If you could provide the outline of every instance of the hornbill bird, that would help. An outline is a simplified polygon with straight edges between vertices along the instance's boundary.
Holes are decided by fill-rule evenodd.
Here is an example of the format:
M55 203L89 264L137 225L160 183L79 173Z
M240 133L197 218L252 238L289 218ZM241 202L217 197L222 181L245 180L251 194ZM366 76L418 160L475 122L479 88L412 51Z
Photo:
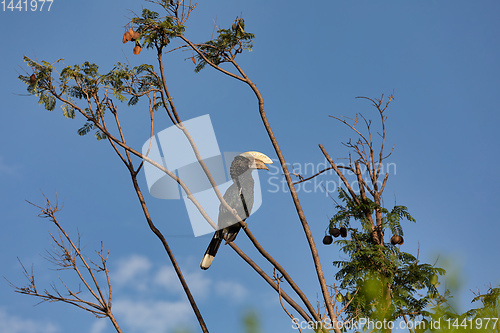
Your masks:
M226 202L231 208L235 209L239 217L244 221L250 215L254 201L254 180L251 173L253 169L262 169L269 170L265 164L273 164L271 159L264 154L258 152L250 151L236 156L230 166L230 174L233 184L228 188L223 197ZM218 224L218 229L215 233L208 247L200 264L200 267L205 270L209 268L224 238L227 243L234 241L241 227L240 222L231 211L229 211L222 203L219 207Z

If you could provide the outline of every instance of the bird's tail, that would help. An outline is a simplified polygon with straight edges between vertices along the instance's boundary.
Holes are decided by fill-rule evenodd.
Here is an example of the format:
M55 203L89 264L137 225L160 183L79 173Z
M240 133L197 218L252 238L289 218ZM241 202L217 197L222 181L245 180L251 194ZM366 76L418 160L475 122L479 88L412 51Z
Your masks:
M204 270L208 269L210 266L220 246L223 239L223 235L222 230L219 230L215 232L213 237L206 251L200 264L200 268Z

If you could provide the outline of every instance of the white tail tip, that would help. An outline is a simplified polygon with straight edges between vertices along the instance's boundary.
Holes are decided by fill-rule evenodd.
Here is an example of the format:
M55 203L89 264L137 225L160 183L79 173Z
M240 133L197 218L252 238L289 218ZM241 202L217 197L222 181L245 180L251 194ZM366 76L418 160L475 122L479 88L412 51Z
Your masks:
M207 254L205 254L200 264L200 268L204 270L208 269L211 265L215 257L211 255Z

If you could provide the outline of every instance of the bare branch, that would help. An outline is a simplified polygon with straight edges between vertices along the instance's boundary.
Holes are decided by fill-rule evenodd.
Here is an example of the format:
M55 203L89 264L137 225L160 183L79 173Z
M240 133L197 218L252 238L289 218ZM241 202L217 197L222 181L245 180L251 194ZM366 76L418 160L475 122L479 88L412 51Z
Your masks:
M302 179L298 181L293 183L295 185L312 179L325 172L329 170L334 169L332 165L331 167L326 168L307 178L302 178ZM339 166L341 165L337 166L340 170L340 168L346 169L350 171L355 171L349 166Z
M45 289L42 293L37 290L33 268L28 272L24 265L20 262L25 277L28 281L27 287L18 287L9 282L12 287L19 293L37 297L42 302L61 302L73 305L90 313L99 318L108 317L112 322L115 328L118 333L122 332L111 310L111 285L109 279L109 274L106 265L108 257L103 256L103 245L101 242L101 250L97 252L101 260L102 267L96 264L83 256L79 245L80 241L79 236L76 244L58 221L55 215L59 210L58 203L54 204L44 195L45 201L44 207L28 202L32 205L41 210L39 217L46 218L58 228L58 238L51 234L50 235L56 250L48 252L49 256L45 258L62 269L72 269L95 301L89 301L79 296L82 290L75 291L70 287L59 277L60 282L66 291L66 295L62 294L54 283L51 284L52 291ZM106 298L94 272L101 272L105 272L109 292ZM90 277L91 282L88 281L84 274ZM80 270L81 266L85 270Z
M341 172L324 148L322 144L318 144L322 152L337 174L341 179L348 190L353 200L358 204L359 204L359 200L349 183L346 178Z
M256 271L271 287L277 291L279 290L278 285L252 260L233 242L228 243L235 252ZM286 301L289 304L308 322L312 320L308 314L288 295L283 291L281 291L281 295Z
M312 305L309 301L306 296L299 287L293 280L285 269L267 252L257 240L250 230L245 222L240 222L246 234L249 238L254 246L259 252L262 255L279 271L295 292L300 298L306 306L308 310L315 319L320 320Z
M273 271L273 278L276 283L278 287L278 293L281 306L285 312L290 318L293 322L295 319L285 307L283 303L282 297L281 284L281 278L283 277L279 277L276 273L275 268ZM298 330L302 333L300 326L297 326Z

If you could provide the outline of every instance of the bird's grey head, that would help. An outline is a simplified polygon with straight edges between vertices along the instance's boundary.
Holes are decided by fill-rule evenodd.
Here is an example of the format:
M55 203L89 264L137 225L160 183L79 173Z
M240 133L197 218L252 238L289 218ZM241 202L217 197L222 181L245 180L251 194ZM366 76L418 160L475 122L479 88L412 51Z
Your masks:
M235 157L230 167L230 174L232 179L236 179L238 177L242 175L246 172L253 169L262 169L269 170L265 164L273 164L272 160L267 156L259 152L250 151L241 154Z

